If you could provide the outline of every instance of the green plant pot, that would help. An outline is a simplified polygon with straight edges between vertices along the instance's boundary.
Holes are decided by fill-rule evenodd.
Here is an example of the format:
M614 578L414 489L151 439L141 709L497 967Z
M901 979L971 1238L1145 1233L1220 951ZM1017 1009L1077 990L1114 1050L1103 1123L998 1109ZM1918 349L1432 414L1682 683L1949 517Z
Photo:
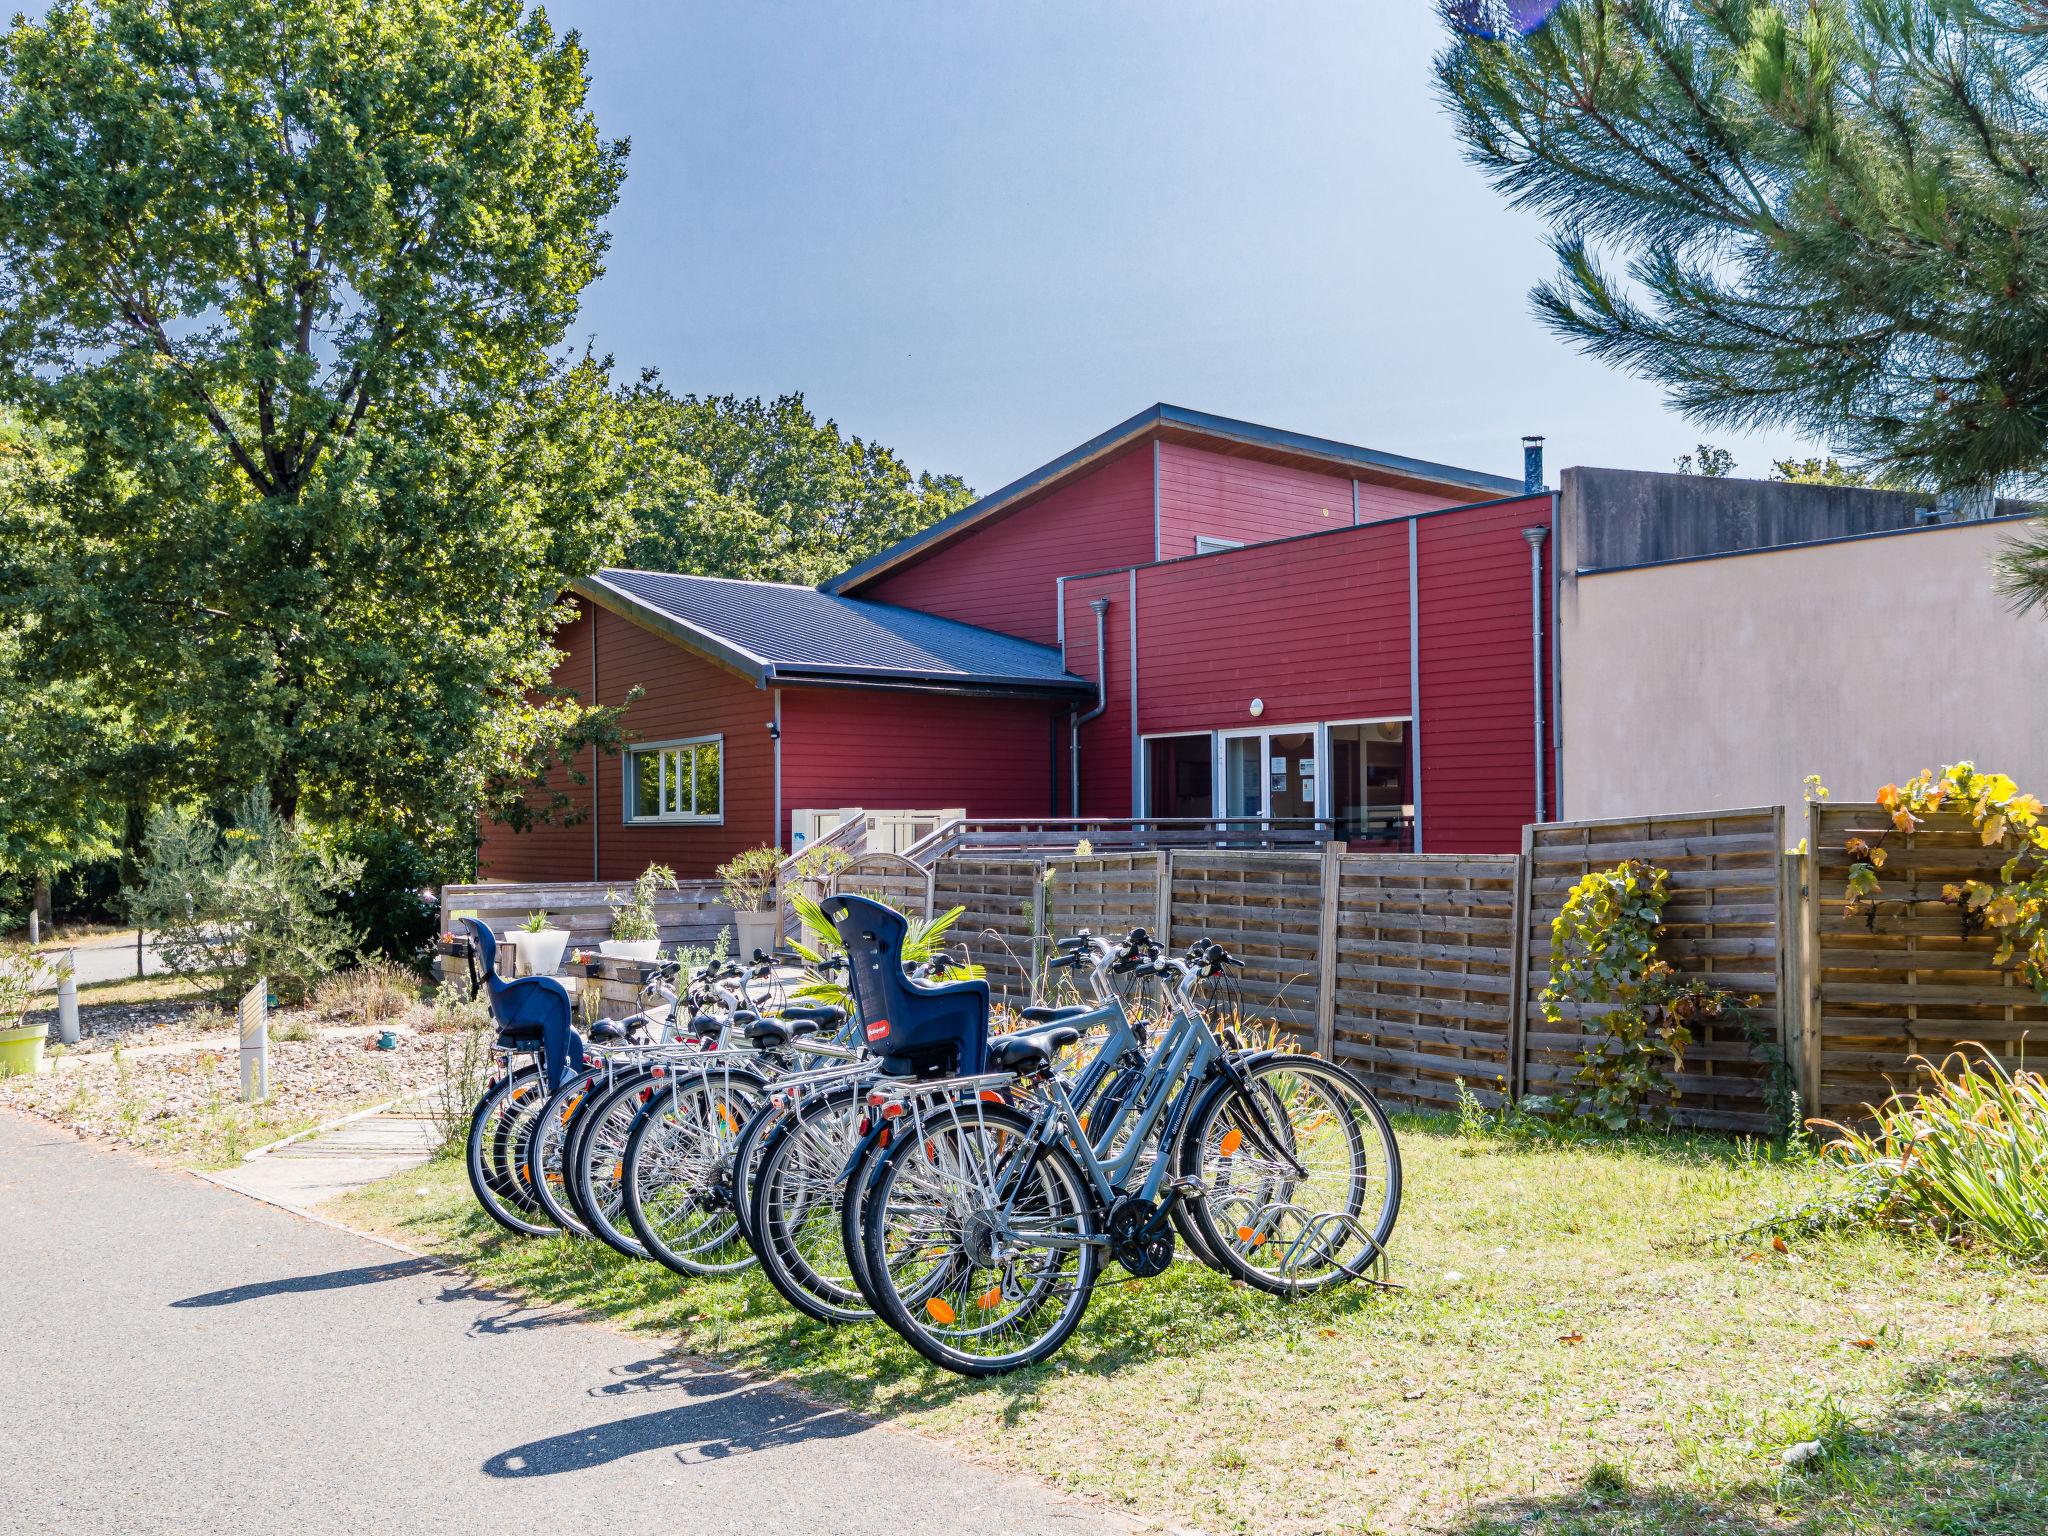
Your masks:
M0 1030L0 1076L33 1075L39 1070L48 1028L47 1022Z

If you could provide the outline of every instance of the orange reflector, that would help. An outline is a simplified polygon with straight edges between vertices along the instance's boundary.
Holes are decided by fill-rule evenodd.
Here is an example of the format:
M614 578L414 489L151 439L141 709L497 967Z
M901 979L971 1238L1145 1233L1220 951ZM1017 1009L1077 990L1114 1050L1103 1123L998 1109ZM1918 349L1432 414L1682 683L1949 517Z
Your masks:
M1000 1306L1002 1301L1002 1293L1000 1287L991 1289L978 1298L977 1303L978 1308L983 1311L993 1310Z
M623 1163L618 1163L614 1165L611 1177L614 1181L622 1179L623 1171Z
M925 1303L925 1310L933 1320L943 1325L949 1325L957 1321L957 1314L952 1306L941 1297L932 1297Z
M1000 1104L1004 1102L1002 1095L998 1092L993 1090L982 1090L979 1095L979 1099L984 1102Z
M884 1106L882 1110L882 1118L887 1119L900 1118L905 1112L905 1106L900 1102L893 1102Z
M1089 1128L1089 1115L1084 1112L1079 1116L1079 1127L1085 1133Z
M1227 1156L1233 1155L1241 1145L1243 1140L1243 1134L1240 1129L1232 1128L1221 1140L1219 1144L1220 1155Z

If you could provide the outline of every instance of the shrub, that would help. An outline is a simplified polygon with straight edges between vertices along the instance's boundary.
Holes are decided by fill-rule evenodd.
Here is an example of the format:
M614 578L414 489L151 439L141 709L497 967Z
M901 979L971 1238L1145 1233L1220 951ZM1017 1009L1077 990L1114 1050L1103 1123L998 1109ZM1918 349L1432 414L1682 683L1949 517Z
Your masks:
M764 845L743 851L717 868L716 873L722 884L722 899L737 912L767 911L773 906L782 855L780 848Z
M1983 1046L1956 1051L1938 1067L1920 1057L1914 1063L1932 1078L1928 1087L1894 1095L1876 1110L1870 1130L1820 1121L1837 1135L1824 1149L1824 1156L1847 1170L1852 1186L1865 1197L1843 1208L1869 1219L1926 1231L1952 1242L1981 1242L2023 1263L2048 1262L2048 1079L2031 1070L2010 1071Z
M452 1033L486 1027L490 1022L489 1008L481 996L472 998L465 981L444 979L419 1026L422 1034Z
M1578 1056L1573 1077L1554 1098L1558 1108L1616 1131L1643 1123L1666 1124L1680 1095L1671 1075L1681 1070L1695 1023L1745 1023L1748 1014L1734 997L1701 978L1684 976L1660 957L1661 914L1669 898L1669 872L1631 859L1587 875L1574 886L1553 925L1551 976L1541 997L1545 1021L1561 1024L1566 1002L1608 1006Z
M372 1025L404 1015L420 1001L422 988L419 976L413 971L380 959L370 959L323 979L314 990L313 999L318 1007L344 1020L361 1025Z
M644 942L659 939L659 929L654 902L660 889L680 889L674 870L664 865L650 864L634 882L627 897L621 897L617 891L606 891L606 902L612 905L611 937L618 942Z
M361 872L336 893L335 906L342 921L357 935L364 951L407 966L422 967L430 957L439 926L437 906L431 893L448 875L448 869L427 848L395 829L354 826L322 829L320 843L340 857L361 862Z
M16 1028L20 1025L36 995L54 983L55 978L52 966L40 956L25 946L0 945L0 1029Z
M224 830L190 809L161 810L150 822L141 884L129 901L134 919L157 934L167 964L179 976L207 983L216 1001L228 1002L261 977L281 1000L295 1004L353 948L357 938L336 912L337 894L361 874L359 862L315 845L290 821L275 817L260 792L247 801L234 825Z
M813 967L842 949L836 930L818 902L803 892L791 891L789 901L807 935L808 942L793 942L790 947ZM901 957L905 966L942 958L944 937L965 913L964 906L957 906L931 919L910 919ZM828 979L813 968L793 993L802 1002L853 1008L852 996L842 983ZM985 973L980 965L968 963L948 966L935 978L946 981L980 979Z

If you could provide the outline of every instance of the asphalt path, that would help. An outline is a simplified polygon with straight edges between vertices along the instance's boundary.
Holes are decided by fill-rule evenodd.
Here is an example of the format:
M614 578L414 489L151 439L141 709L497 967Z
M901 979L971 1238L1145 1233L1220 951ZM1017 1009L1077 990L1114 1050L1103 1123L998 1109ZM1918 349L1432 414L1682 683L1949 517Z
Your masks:
M10 1442L0 1460L0 1531L88 1533L455 1532L741 1536L751 1532L1081 1536L1141 1529L1121 1516L952 1457L936 1445L778 1390L660 1354L644 1341L486 1292L429 1262L0 1111L0 1274L9 1277L12 1305L0 1331L0 1418Z

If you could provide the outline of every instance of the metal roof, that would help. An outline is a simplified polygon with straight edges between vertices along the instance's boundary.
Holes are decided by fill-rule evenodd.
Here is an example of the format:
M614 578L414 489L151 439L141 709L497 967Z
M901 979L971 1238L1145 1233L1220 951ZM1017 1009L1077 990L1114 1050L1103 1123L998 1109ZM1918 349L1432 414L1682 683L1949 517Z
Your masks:
M1408 457L1162 403L1153 406L983 498L820 584L823 592L840 593L977 522L1005 510L1029 496L1047 490L1059 480L1153 434L1172 430L1272 452L1323 460L1337 467L1472 489L1478 501L1522 491L1522 480Z
M743 674L759 685L794 683L883 686L948 691L976 690L1053 697L1093 698L1093 685L1066 672L1059 650L911 609L831 595L813 587L624 569L606 569L573 584L583 596Z

